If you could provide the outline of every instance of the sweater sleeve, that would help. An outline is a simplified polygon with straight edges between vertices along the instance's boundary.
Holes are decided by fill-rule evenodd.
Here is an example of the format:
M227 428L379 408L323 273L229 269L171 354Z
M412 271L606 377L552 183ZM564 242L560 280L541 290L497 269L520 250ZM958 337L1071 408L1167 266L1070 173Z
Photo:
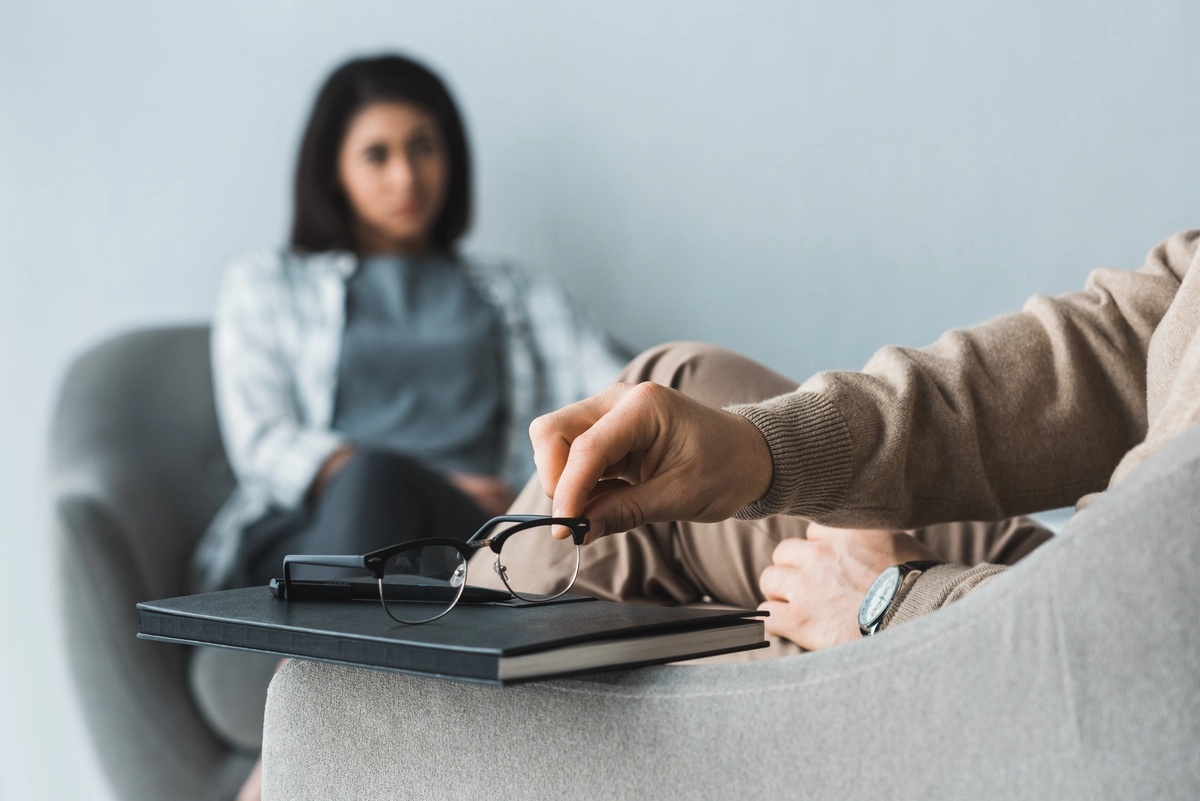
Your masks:
M257 486L279 506L292 509L300 504L320 466L345 441L341 434L306 424L299 407L295 379L280 341L281 280L278 259L272 255L260 254L232 263L221 285L212 331L212 361L216 402L221 432L233 468L242 484Z
M942 521L997 518L1072 504L1083 494L1103 489L1120 458L1147 434L1146 367L1149 338L1170 305L1195 252L1200 231L1173 236L1152 250L1139 271L1100 269L1091 274L1083 291L1054 298L1035 295L1022 310L969 329L949 332L924 349L888 347L878 352L861 372L818 373L792 393L758 404L729 407L757 424L771 450L775 475L766 496L739 512L741 519L788 512L834 526L909 528Z
M898 598L881 622L880 631L912 620L956 601L987 583L1007 569L1006 565L980 564L970 567L959 565L939 565L922 573L903 597Z

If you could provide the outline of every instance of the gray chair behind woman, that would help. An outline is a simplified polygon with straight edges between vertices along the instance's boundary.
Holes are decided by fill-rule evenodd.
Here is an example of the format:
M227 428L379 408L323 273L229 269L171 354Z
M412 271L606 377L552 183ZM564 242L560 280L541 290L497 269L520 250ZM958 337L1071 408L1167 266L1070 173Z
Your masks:
M199 536L235 484L219 438L209 368L206 325L148 330L118 336L84 353L69 367L53 418L49 456L51 515L59 569L60 602L71 670L100 759L119 797L133 799L207 799L232 797L254 762L255 755L233 747L206 723L189 694L187 672L189 648L137 640L137 601L185 594L187 562Z

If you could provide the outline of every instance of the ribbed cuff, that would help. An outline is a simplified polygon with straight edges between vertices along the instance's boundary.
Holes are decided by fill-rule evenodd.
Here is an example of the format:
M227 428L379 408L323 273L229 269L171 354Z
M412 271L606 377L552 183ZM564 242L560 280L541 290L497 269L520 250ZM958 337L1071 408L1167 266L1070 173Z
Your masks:
M879 631L910 621L929 613L964 597L1007 569L1005 565L982 564L971 567L960 565L947 564L934 567L922 573L904 596L896 599L880 624Z
M844 498L851 474L851 440L848 427L834 405L819 393L795 392L762 403L729 406L726 410L746 417L758 428L766 440L772 456L773 474L771 485L762 498L746 506L735 515L739 519L753 519L784 513L813 518L834 510Z

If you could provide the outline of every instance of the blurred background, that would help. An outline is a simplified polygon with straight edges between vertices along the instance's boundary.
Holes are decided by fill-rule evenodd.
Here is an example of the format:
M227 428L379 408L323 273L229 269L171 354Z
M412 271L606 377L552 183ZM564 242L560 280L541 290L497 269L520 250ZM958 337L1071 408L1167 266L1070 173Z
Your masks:
M745 352L798 379L820 369L858 367L883 343L926 344L942 331L1014 309L1030 294L1071 291L1098 265L1136 267L1153 243L1200 221L1196 50L1200 5L1188 0L1017 0L973 2L610 0L600 3L534 1L278 0L191 3L6 1L0 4L0 390L0 494L5 570L0 586L0 795L6 799L110 798L69 687L53 605L43 473L49 413L66 365L81 350L114 333L147 325L207 320L224 264L243 250L281 245L286 235L291 174L300 127L319 81L346 56L397 49L425 59L448 79L464 108L477 162L478 216L466 249L556 275L618 336L637 348L672 339L704 339Z

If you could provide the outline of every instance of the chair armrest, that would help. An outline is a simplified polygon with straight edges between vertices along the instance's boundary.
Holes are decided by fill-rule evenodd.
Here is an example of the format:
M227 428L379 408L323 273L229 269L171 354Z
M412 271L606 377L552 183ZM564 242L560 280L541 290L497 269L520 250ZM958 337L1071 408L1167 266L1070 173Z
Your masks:
M183 678L188 647L137 640L137 602L147 598L127 541L109 509L97 498L77 494L60 497L54 507L55 539L60 552L59 598L69 664L87 724L109 777L122 797L198 799L230 795L249 771L252 756L233 756L202 723L192 703Z
M971 596L930 616L868 639L823 652L749 664L663 667L497 688L292 660L270 688L264 734L266 800L336 797L705 799L750 798L992 798L1197 797L1200 768L1193 749L1200 738L1200 701L1194 664L1200 655L1195 565L1200 564L1200 425L1150 461L1031 556Z

